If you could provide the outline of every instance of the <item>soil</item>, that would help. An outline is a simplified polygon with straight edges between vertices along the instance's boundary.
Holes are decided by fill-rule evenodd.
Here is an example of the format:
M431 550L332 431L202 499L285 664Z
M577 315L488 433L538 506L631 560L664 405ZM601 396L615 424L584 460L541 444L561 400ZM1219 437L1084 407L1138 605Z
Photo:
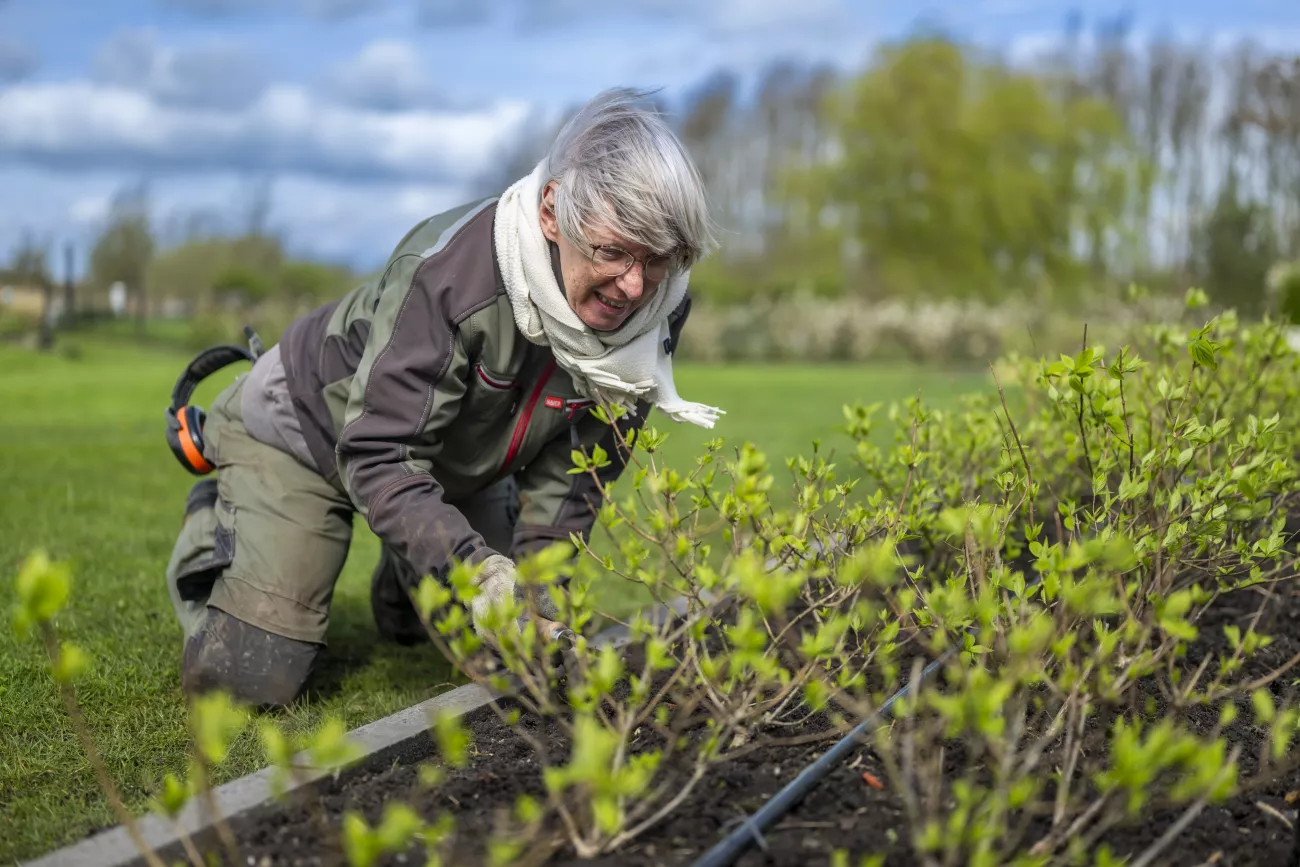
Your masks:
M483 844L496 833L496 817L522 793L544 795L539 766L534 750L486 708L465 720L473 732L476 755L465 769L449 770L447 779L432 791L418 783L419 754L382 769L355 773L320 788L310 802L248 819L234 825L242 854L253 867L346 864L336 834L342 812L357 809L374 825L389 800L404 800L430 819L447 810L456 816L454 864L484 864ZM865 747L839 766L735 863L748 866L826 864L833 849L848 850L852 865L867 853L885 855L887 865L917 864L907 842L904 805L890 790L869 785L863 772L887 781L881 762ZM672 815L614 854L581 861L564 845L540 864L639 867L691 864L835 742L829 738L813 744L763 747L715 767ZM1289 823L1295 823L1300 793L1300 770L1293 770L1219 806L1207 806L1151 864L1190 865L1300 865ZM1300 651L1300 590L1281 584L1257 630L1275 638L1250 664L1248 676L1274 670ZM1200 623L1200 637L1187 656L1191 669L1207 654L1217 655L1227 648L1222 626L1235 623L1245 632L1258 605L1257 591L1244 591L1225 597ZM1135 858L1179 820L1184 809L1146 809L1132 825L1112 828L1102 840L1116 858ZM1261 739L1246 705L1240 719L1226 732L1230 743L1242 746L1243 777L1254 770ZM522 722L558 759L568 752L556 725L525 716ZM382 864L424 864L419 849L403 855L385 857ZM1278 679L1270 687L1280 698L1300 673L1300 669ZM1207 709L1186 716L1193 724L1212 725L1218 714ZM807 734L826 722L815 718L801 733ZM1030 842L1042 835L1031 830Z

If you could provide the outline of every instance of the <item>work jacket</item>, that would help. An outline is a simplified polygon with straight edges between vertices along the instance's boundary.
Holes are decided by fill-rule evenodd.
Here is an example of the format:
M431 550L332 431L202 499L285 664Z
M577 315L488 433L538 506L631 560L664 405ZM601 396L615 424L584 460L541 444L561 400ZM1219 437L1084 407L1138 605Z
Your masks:
M416 225L394 250L381 275L294 321L279 339L288 392L316 470L344 490L377 536L424 574L444 576L454 559L474 563L493 553L453 504L512 474L518 485L520 513L508 556L519 558L574 533L588 539L599 505L597 488L588 473L570 474L575 448L589 453L599 443L612 462L599 473L607 484L618 477L626 463L611 426L596 418L548 347L532 344L518 331L495 253L493 227L497 199L490 197L432 217ZM670 353L689 312L689 296L670 314ZM624 436L643 425L651 406L640 401L635 414L618 422Z

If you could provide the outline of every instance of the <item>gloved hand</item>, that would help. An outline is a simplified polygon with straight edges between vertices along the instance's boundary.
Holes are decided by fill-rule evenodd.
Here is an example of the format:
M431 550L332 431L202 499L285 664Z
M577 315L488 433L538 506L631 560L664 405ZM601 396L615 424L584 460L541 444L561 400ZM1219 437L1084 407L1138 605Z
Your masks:
M471 602L471 614L476 632L486 639L492 638L484 624L492 606L515 599L523 601L522 590L515 581L515 563L504 555L494 554L482 561L474 582L479 591ZM540 588L534 595L533 616L537 622L539 635L551 639L568 628L564 625L552 619L558 612L549 594ZM530 613L526 610L516 623L521 632L525 627Z

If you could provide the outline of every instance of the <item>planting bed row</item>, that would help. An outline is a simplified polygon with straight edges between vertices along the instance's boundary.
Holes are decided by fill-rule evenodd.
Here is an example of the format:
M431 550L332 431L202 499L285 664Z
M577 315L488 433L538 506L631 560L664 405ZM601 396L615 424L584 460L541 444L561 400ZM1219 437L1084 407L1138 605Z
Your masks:
M403 799L430 820L443 811L455 815L455 863L484 864L484 843L495 833L497 812L508 810L522 792L545 798L536 752L486 707L465 719L474 739L471 762L463 769L447 769L447 779L432 789L419 783L418 766L427 759L438 764L431 745L391 766L346 776L321 786L312 799L246 819L233 826L243 854L253 866L346 864L337 835L342 812L353 808L377 825L387 802ZM834 849L847 850L852 856L880 853L889 865L919 864L910 848L905 807L888 786L885 770L866 746L838 768L737 863L751 865L801 865L826 862ZM616 853L581 861L559 840L534 846L535 863L610 865L621 867L690 864L754 811L834 742L835 734L823 740L796 746L764 746L713 768L704 782L664 821ZM1295 822L1300 771L1292 770L1222 804L1207 806L1153 862L1158 864L1289 865L1298 862L1290 823ZM1300 596L1288 581L1269 590L1245 590L1223 597L1202 622L1200 639L1189 649L1187 665L1195 667L1203 656L1227 649L1222 627L1231 623L1246 629L1258 606L1260 591L1275 594L1257 628L1274 636L1274 643L1250 662L1251 670L1275 670L1300 651ZM1177 822L1184 809L1147 808L1130 825L1111 830L1102 840L1117 857L1136 857ZM1242 772L1252 769L1261 738L1245 712L1228 732L1229 741L1242 747ZM526 715L520 723L545 740L553 761L568 754L563 738L544 722ZM828 724L816 716L802 730L781 735L814 735ZM419 849L381 863L424 863ZM1283 675L1270 686L1279 697L1288 692L1292 677ZM959 760L960 748L954 744L950 765ZM1205 710L1206 726L1218 715ZM1194 708L1187 716L1195 723L1199 715Z

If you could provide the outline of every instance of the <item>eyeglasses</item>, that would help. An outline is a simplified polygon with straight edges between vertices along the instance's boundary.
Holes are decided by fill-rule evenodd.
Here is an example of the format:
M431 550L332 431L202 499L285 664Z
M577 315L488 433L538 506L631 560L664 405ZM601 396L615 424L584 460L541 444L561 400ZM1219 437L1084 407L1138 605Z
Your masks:
M667 276L671 267L672 257L668 255L653 255L643 259L633 256L630 252L611 245L589 244L592 249L592 264L597 273L603 276L613 278L621 276L639 262L643 264L643 276L646 281L657 283Z

